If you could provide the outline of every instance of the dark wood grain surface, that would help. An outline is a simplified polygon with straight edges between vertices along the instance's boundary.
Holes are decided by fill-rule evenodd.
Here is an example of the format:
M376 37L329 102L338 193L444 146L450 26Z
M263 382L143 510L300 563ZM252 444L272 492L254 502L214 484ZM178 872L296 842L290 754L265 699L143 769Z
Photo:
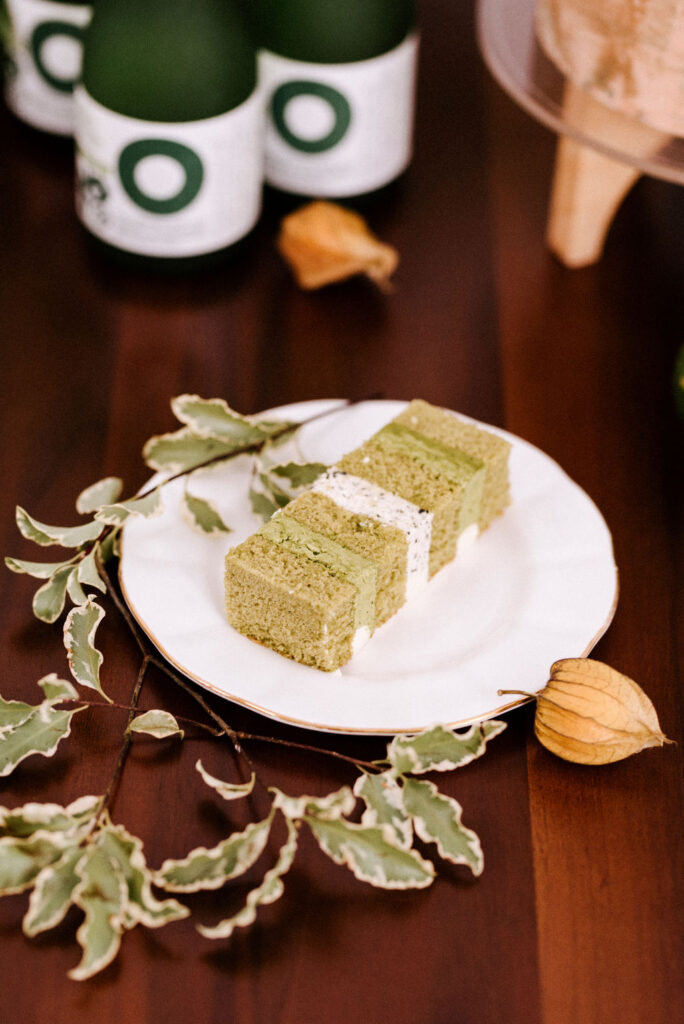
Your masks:
M47 522L73 522L75 495L104 474L121 475L130 494L147 478L139 451L149 435L175 427L168 400L182 391L223 397L243 413L301 399L334 396L422 397L506 428L547 451L592 496L611 526L622 587L617 615L594 654L639 681L655 702L664 731L680 743L603 768L576 767L555 758L535 742L530 707L508 715L508 728L477 763L441 780L483 842L487 867L476 881L463 869L445 868L432 888L422 893L383 893L360 884L306 840L280 902L263 909L255 926L215 944L196 934L194 920L215 921L233 909L243 890L192 897L193 918L155 932L139 928L126 935L118 960L94 980L79 985L65 976L78 959L75 911L55 931L30 941L20 933L26 895L0 901L0 1024L32 1022L304 1024L666 1024L684 1018L682 856L683 433L671 401L671 370L684 319L682 295L684 192L656 181L641 181L619 212L600 265L569 272L547 254L543 234L555 139L512 104L491 81L475 48L471 4L425 0L416 158L404 181L362 209L374 229L402 253L394 293L386 297L360 279L308 295L298 290L273 247L279 219L291 202L269 193L262 220L239 259L201 277L156 280L118 270L92 254L74 219L70 150L25 129L3 111L0 177L1 538L3 554L35 558L14 527L15 503ZM111 814L143 839L149 863L215 842L243 820L216 805L192 767L197 757L223 778L238 771L228 747L190 728L183 744L134 743ZM0 802L7 806L103 792L116 760L126 712L88 710L52 759L33 758L2 782ZM41 675L67 672L60 627L36 623L29 609L35 582L1 570L2 695L34 699ZM354 779L353 769L329 756L252 742L248 750L265 781L295 793L324 793ZM106 690L124 704L135 685L139 652L110 604L101 634ZM332 737L286 728L216 700L234 727L371 759L383 755L383 740ZM198 717L194 703L158 672L149 674L140 703ZM264 811L258 798L244 813Z

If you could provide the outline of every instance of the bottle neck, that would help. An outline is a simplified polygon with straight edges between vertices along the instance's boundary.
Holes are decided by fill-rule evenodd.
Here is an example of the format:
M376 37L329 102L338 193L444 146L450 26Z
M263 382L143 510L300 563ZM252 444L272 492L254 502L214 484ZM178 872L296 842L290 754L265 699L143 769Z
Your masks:
M129 116L151 121L191 121L216 116L236 107L250 96L256 85L256 59L254 45L236 8L229 0L96 0L93 17L86 35L83 64L83 84L92 97L108 108Z
M260 46L286 57L316 63L344 63L372 58L392 49L401 43L415 23L415 0L253 0L251 16L255 38Z

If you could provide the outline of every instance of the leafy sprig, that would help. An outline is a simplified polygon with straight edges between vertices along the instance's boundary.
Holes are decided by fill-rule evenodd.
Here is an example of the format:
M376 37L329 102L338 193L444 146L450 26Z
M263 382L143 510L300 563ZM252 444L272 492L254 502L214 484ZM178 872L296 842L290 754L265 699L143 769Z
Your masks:
M142 450L147 466L158 474L130 499L121 500L123 481L111 475L87 487L76 498L76 511L90 520L77 526L55 526L40 522L19 506L16 511L16 524L23 537L42 547L56 546L73 552L69 557L57 562L37 562L8 557L4 562L11 571L28 575L43 581L33 596L34 615L46 624L58 621L69 601L73 606L64 623L64 641L72 674L78 683L96 690L107 699L100 682L101 655L95 645L95 634L105 613L93 592L104 594L108 590L103 567L117 555L121 528L131 516L150 518L160 515L163 509L162 493L165 485L182 476L185 480L182 509L185 517L194 528L208 535L230 531L211 502L192 494L188 483L193 473L203 468L248 452L258 456L267 445L276 445L280 438L290 439L299 424L237 414L221 399L207 399L185 394L172 399L171 409L183 426L177 431L151 437ZM302 479L314 478L325 466L292 463L285 475L298 473Z
M219 889L246 873L264 855L276 821L283 820L287 836L271 866L237 912L215 924L195 926L206 939L224 939L253 922L259 907L277 901L285 892L283 879L295 861L301 826L306 826L326 856L349 869L357 879L379 888L404 890L430 887L436 876L435 865L413 846L416 838L435 845L440 858L466 866L477 876L483 870L483 855L477 835L461 823L461 808L455 800L440 793L434 783L413 778L414 774L430 770L451 771L484 754L487 742L506 726L496 721L475 725L462 735L438 727L403 740L401 751L390 742L386 762L379 762L377 775L364 770L352 788L346 786L324 797L290 796L271 786L272 805L266 817L232 833L211 848L197 847L182 858L165 860L157 871L148 868L141 840L112 822L101 796L84 796L67 806L31 803L13 810L0 807L0 895L30 892L29 905L23 920L23 932L30 938L61 923L72 904L83 912L83 920L75 936L83 951L79 965L68 973L73 980L85 980L106 967L117 956L124 933L139 924L155 929L191 915L190 907L174 898L157 899L153 887L178 896ZM256 778L240 784L227 783L209 774L199 760L195 765L205 783L228 802L250 795ZM154 711L138 717L139 731L157 737L183 734L164 712ZM154 720L166 715L170 730L162 733ZM364 809L359 823L350 819L360 799ZM443 757L447 731L453 760Z
M44 699L35 705L20 701L0 699L0 777L9 775L25 758L35 754L49 757L54 754L60 742L70 734L72 720L75 713L83 708L64 709L59 707L65 700L72 701L78 696L76 689L69 681L56 678L56 674L51 674L40 679L38 684L43 691Z
M273 438L269 438L255 457L249 495L252 511L264 521L268 521L275 512L284 507L300 493L309 486L326 470L326 466L317 462L305 463L298 448L297 428L293 428Z
M278 828L285 835L262 878L235 914L215 924L197 924L197 930L207 939L223 939L254 921L259 908L282 897L285 878L295 859L302 828L308 830L324 854L368 884L385 889L421 889L433 884L436 867L414 843L433 844L439 857L480 874L484 865L478 836L462 823L461 806L421 775L455 770L485 753L487 742L504 729L504 722L485 722L458 733L438 725L417 735L393 738L382 761L364 763L333 751L323 752L355 766L355 782L323 797L289 795L258 778L240 744L245 738L313 750L288 740L237 734L195 689L162 658L140 630L112 582L108 566L117 556L121 528L130 517L160 515L164 485L184 477L183 513L193 526L207 534L229 530L216 508L192 492L188 479L201 468L247 453L255 457L250 498L254 512L266 516L287 503L326 468L318 463L305 463L297 449L296 424L238 415L222 400L182 394L171 403L181 429L151 438L143 448L144 459L157 475L133 497L122 501L123 482L109 476L84 489L76 500L76 511L91 518L79 526L57 527L42 523L18 508L16 522L23 536L41 546L59 546L72 553L60 561L37 562L6 558L7 568L42 581L33 598L34 614L44 622L55 623L71 601L62 630L73 682L100 695L101 701L84 698L73 683L51 674L38 681L43 697L37 704L0 698L0 776L7 776L32 755L51 757L69 735L74 715L88 707L117 707L101 686L102 656L95 639L105 613L99 598L107 594L125 619L138 644L142 658L119 754L104 794L83 796L67 805L30 803L15 809L0 807L0 895L30 892L22 929L29 938L58 925L73 905L83 914L75 937L82 949L81 961L68 975L81 981L103 970L117 956L124 933L138 924L155 929L189 916L191 908L174 897L227 886L265 857ZM205 784L226 802L246 798L258 782L271 802L267 816L224 838L212 848L197 847L180 859L166 859L157 870L148 867L141 840L111 820L110 808L131 743L149 736L159 742L182 742L185 730L168 710L138 708L148 666L156 665L197 701L214 725L196 723L215 735L226 735L251 770L248 782L226 782L207 772L200 759L195 765ZM172 896L156 897L154 888Z

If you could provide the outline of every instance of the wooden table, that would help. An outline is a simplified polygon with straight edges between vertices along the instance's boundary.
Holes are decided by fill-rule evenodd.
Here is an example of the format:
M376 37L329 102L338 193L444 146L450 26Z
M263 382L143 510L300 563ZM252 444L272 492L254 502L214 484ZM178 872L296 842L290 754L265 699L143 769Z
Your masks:
M138 928L126 935L118 960L90 983L75 983L65 973L78 962L75 911L54 931L30 941L20 931L26 895L1 900L0 1022L230 1022L234 1024L534 1024L667 1024L684 1016L682 925L682 486L682 430L675 417L669 380L682 326L682 193L673 187L643 180L619 213L600 265L570 272L549 256L542 241L555 139L512 105L490 80L475 49L471 4L425 0L416 157L402 184L363 209L374 230L402 252L394 293L386 297L360 279L310 295L298 290L273 247L278 221L289 202L269 193L263 218L240 261L200 278L160 281L122 272L93 258L72 214L71 153L2 115L0 341L2 348L2 549L7 555L39 557L13 526L16 502L46 522L75 522L73 502L80 489L109 473L124 477L128 495L147 478L139 450L148 436L175 427L168 400L183 391L223 397L243 413L320 396L418 396L505 427L548 452L595 499L612 530L622 586L617 615L593 654L642 683L675 745L602 768L576 767L551 756L534 739L530 706L507 715L508 728L479 762L440 780L481 838L487 866L479 879L447 866L430 890L388 894L362 885L305 840L282 899L229 941L212 943L195 932L194 920L217 920L231 903L223 893L192 896L193 918L154 932ZM212 797L192 768L199 755L213 773L229 777L235 766L227 745L190 728L184 743L134 742L112 810L113 817L142 838L150 864L220 840L235 824L231 809ZM33 757L3 781L1 803L9 806L103 792L116 761L126 712L87 710L52 760ZM60 628L35 622L29 608L35 581L4 571L0 599L4 696L36 700L36 681L49 671L67 675ZM255 742L246 746L264 779L293 793L325 793L354 779L353 768L326 755ZM371 760L384 754L383 739L332 737L288 728L216 700L234 727ZM101 632L106 690L125 704L136 680L138 650L111 604ZM140 703L198 717L197 708L160 673L150 673Z

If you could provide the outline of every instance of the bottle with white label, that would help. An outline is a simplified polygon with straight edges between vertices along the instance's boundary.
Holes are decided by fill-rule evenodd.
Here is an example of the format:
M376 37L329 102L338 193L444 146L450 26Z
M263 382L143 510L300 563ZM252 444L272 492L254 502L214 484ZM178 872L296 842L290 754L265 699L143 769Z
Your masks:
M83 36L91 17L92 5L82 0L5 0L6 14L5 96L8 107L23 121L36 128L59 136L70 136L73 131L73 93L81 73Z
M279 189L304 196L347 197L375 191L401 175L411 160L418 41L413 0L253 0L254 31L259 47L259 74L267 105L266 151L266 182Z
M115 251L133 255L135 263L154 261L157 269L203 263L230 248L250 231L260 214L263 173L263 105L257 87L255 46L231 0L98 0L85 42L82 83L76 91L76 174L78 215L91 235Z

